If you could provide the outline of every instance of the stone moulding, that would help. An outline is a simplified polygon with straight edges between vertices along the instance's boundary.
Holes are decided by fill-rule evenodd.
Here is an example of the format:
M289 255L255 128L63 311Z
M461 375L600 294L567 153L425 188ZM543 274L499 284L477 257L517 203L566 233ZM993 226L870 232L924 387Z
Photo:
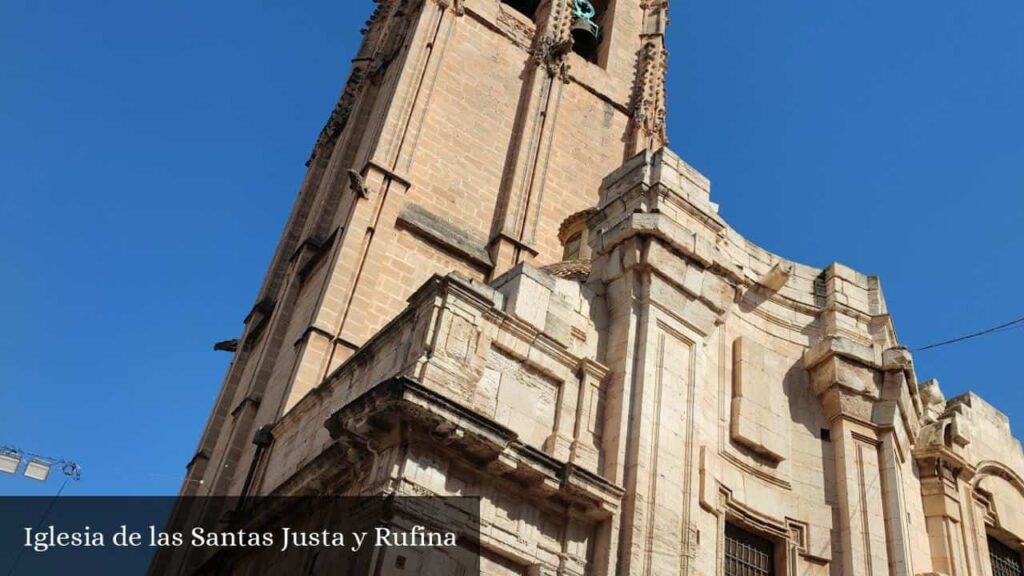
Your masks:
M546 498L557 497L571 503L581 511L595 519L605 518L617 511L624 490L598 475L569 463L559 461L538 449L520 442L515 432L406 377L396 377L381 383L330 416L324 423L334 440L354 439L365 442L399 424L426 431L433 440L437 440L466 458L478 462L493 474L510 477L538 496Z
M719 531L723 531L725 522L735 522L773 536L779 542L785 543L780 552L786 555L796 555L818 564L827 564L832 561L831 524L832 508L824 505L807 508L808 517L794 518L791 511L783 513L772 513L764 511L764 502L752 502L750 494L744 494L743 484L738 485L735 490L720 477L723 468L718 455L713 454L712 449L706 446L701 448L700 467L700 503L702 508L719 518ZM722 559L721 549L716 558ZM717 538L720 546L723 539Z
M432 213L417 204L408 203L402 208L397 220L414 234L468 261L476 266L489 269L494 266L486 247L486 241L480 238L475 238L471 233Z

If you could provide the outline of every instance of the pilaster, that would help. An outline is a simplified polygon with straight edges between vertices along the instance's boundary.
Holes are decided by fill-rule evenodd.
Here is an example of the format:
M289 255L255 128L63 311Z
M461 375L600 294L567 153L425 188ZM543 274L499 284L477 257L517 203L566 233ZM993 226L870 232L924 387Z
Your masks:
M599 282L609 311L608 377L607 477L627 488L621 515L620 574L688 574L696 549L696 527L699 444L697 436L698 376L707 362L703 344L718 328L721 316L734 296L731 286L706 270L712 258L707 238L684 229L689 223L678 217L682 204L690 204L686 192L676 187L682 180L673 156L667 152L646 152L634 158L605 181L601 208L590 220L590 240L595 259L592 282ZM689 265L700 280L683 285Z
M965 522L962 483L962 464L950 459L948 454L936 453L930 457L918 456L918 463L921 474L922 496L934 570L952 576L966 576L972 573L968 556L968 543L965 539Z
M519 263L530 260L538 254L535 245L536 228L542 201L547 165L551 154L559 106L565 83L569 81L567 60L573 42L570 35L571 3L567 0L549 0L541 10L540 22L526 67L516 123L515 137L507 164L493 234L489 244L489 249L494 266L493 277L499 276Z
M885 491L887 485L890 491L895 480L886 476L887 442L874 424L875 407L880 398L883 377L880 370L881 354L877 347L866 343L871 341L868 335L856 333L857 322L839 305L833 301L827 303L822 315L826 325L826 337L805 353L804 364L811 376L812 389L820 399L826 420L831 424L829 430L835 456L835 472L843 575L848 576L879 576L892 573L907 573L896 561L890 573L890 553L886 522L897 514L904 514L897 499ZM843 270L832 267L825 272L825 283L833 285L844 280L835 277Z

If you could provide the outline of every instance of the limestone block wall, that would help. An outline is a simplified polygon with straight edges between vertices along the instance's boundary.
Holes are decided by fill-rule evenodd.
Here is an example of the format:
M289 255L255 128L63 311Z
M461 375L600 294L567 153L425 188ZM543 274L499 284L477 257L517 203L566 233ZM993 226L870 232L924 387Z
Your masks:
M622 490L601 478L603 389L607 369L594 360L598 332L583 287L522 264L490 287L454 276L434 279L410 299L410 306L274 427L275 443L260 466L255 493L263 495L333 491L346 494L372 493L473 495L482 497L485 549L498 551L484 561L500 566L543 566L583 575L599 563L609 568L608 547ZM475 464L486 453L487 467ZM589 357L576 356L573 350L589 353Z
M482 499L485 574L721 574L726 523L773 541L777 574L989 574L988 538L1021 548L1024 454L1005 416L972 393L946 401L936 381L918 383L910 353L899 346L878 280L837 264L819 270L786 261L745 241L719 218L705 179L666 149L636 156L603 180L600 203L588 222L592 264L588 278L570 281L523 263L488 284L456 274L434 277L409 298L406 308L273 426L274 443L258 464L252 496L317 492L475 495Z
M259 425L271 428L276 439L256 463L251 496L316 492L473 494L484 499L485 574L721 574L726 523L773 541L778 574L988 576L988 538L1019 550L1024 540L1024 455L1004 415L973 394L946 400L936 382L918 383L911 355L899 344L879 280L836 263L822 269L791 262L752 244L720 218L706 178L664 147L665 1L608 0L601 24L605 35L596 63L583 60L568 44L569 0L544 0L532 21L498 0L379 0L344 90L315 146L293 211L184 485L183 493L238 494L257 453L251 439ZM559 226L568 215L592 208L587 231L591 273L583 281L560 278L537 267L560 260Z
M910 354L899 346L878 280L836 263L822 270L790 263L751 244L722 222L709 198L707 181L665 149L633 158L604 180L600 209L590 220L594 268L588 284L605 299L608 310L608 408L621 441L610 454L613 472L625 488L619 569L631 574L720 573L726 521L774 541L778 573L863 574L988 574L986 539L991 536L1020 548L1015 519L1021 517L1020 449L1003 417L971 394L946 403L934 383L918 384ZM985 430L986 444L975 445L975 429ZM988 501L993 492L1001 492L1002 509ZM674 405L668 413L662 403L667 389ZM1013 448L996 456L993 441ZM688 507L694 494L699 494L700 509Z
M257 427L276 423L405 308L408 297L435 274L459 273L467 278L489 282L522 262L548 263L559 258L558 226L566 215L597 203L600 180L641 144L664 141L664 3L605 2L601 18L604 35L598 59L591 63L573 52L569 40L570 0L544 0L532 21L499 0L378 0L344 89L314 147L296 203L242 337L240 346L183 485L183 494L221 494L240 486L255 450L250 441ZM548 426L551 414L537 415L540 428Z
M591 284L605 297L609 311L609 411L617 415L618 449L613 470L626 487L620 569L631 574L719 573L725 520L734 521L780 541L779 567L807 573L829 573L833 564L833 515L835 467L831 445L820 437L828 424L801 362L819 327L818 270L791 264L753 246L725 226L709 196L708 180L666 150L633 158L605 180L599 212L590 220L595 259Z

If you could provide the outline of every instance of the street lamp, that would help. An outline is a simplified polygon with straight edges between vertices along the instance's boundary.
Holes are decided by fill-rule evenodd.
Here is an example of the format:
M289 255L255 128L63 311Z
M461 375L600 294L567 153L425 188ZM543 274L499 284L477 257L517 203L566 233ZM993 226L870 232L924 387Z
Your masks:
M41 460L33 459L27 464L24 475L29 478L40 481L46 481L50 473L52 466L51 464Z
M23 460L27 461L23 474L28 478L39 481L46 481L55 466L59 466L62 473L70 480L79 480L81 476L81 468L73 462L58 458L53 458L30 453L24 452L12 446L0 446L0 472L16 475Z
M8 452L7 450L0 452L0 472L11 474L15 474L20 466L21 458L19 454L15 452Z

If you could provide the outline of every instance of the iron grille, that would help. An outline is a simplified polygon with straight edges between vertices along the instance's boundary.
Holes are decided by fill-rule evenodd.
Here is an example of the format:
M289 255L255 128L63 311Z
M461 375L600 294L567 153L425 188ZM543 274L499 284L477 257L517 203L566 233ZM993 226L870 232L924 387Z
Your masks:
M993 573L993 576L1024 576L1021 565L1021 555L1017 552L996 539L989 537L988 543Z
M731 524L727 524L725 534L725 576L772 576L774 572L774 546L772 542L745 531ZM1016 574L1012 576L1020 576Z

